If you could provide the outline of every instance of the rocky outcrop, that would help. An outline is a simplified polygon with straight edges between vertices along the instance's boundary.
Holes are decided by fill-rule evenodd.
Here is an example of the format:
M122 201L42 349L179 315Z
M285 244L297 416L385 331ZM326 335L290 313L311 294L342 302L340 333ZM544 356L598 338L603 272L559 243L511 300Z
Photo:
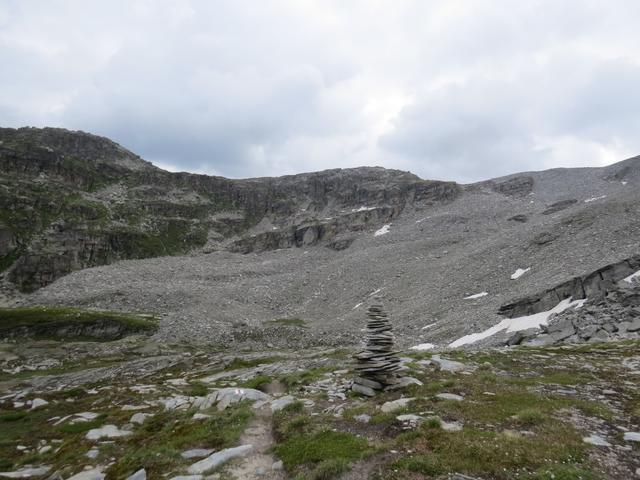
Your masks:
M504 305L497 311L500 315L510 318L525 316L549 310L566 298L571 297L575 300L588 298L591 302L595 302L605 298L607 293L616 289L616 283L640 269L640 254L612 264L607 265L591 273L574 278L541 293L523 298L509 304Z
M452 201L461 193L460 187L453 182L425 181L410 173L376 167L331 170L282 177L233 180L219 177L162 171L107 138L59 129L0 129L0 275L23 291L33 291L74 270L111 263L117 260L181 254L197 249L210 251L222 249L245 253L284 248L304 247L323 244L346 248L347 243L331 243L341 235L363 230L391 220L409 206L426 207Z
M496 182L492 182L491 186L493 190L504 195L521 197L527 195L532 192L534 184L534 179L529 176L516 176L497 183Z
M542 215L549 215L566 209L576 204L578 200L574 199L561 200L563 201L556 202L548 206L542 213Z
M508 345L526 344L531 345L540 345L593 342L603 342L613 340L635 339L640 337L640 293L637 288L624 286L611 289L603 300L595 302L588 302L580 308L567 310L551 317L548 325L541 326L540 330L535 329L518 332L507 341Z

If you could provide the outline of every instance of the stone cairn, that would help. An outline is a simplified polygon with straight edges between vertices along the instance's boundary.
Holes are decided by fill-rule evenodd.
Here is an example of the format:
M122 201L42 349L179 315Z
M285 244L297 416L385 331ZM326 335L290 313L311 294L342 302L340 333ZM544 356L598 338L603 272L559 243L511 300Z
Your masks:
M394 341L392 331L392 327L382 306L380 299L376 298L368 310L368 318L366 332L366 342L365 349L354 356L357 362L355 369L358 375L353 381L352 389L357 392L369 396L374 396L377 391L390 390L400 382L396 373L400 367L400 360L393 350Z

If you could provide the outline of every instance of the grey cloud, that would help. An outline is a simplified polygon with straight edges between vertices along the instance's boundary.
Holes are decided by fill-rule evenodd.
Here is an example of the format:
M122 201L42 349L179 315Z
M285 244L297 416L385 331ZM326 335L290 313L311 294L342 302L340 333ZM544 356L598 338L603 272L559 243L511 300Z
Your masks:
M0 4L0 125L49 125L84 130L111 137L147 159L190 171L206 171L237 177L280 174L343 166L372 165L409 169L422 176L469 181L517 171L564 165L595 165L637 152L640 97L635 88L640 76L640 35L633 20L640 12L640 5L622 0L607 3L579 0L526 2L457 0L384 2L327 0L323 2L166 0L115 0L111 2L8 0Z

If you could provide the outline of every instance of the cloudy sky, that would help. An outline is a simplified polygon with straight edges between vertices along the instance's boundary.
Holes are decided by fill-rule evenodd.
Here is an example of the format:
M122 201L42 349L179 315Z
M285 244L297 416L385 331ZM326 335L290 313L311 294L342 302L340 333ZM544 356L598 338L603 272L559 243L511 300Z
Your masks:
M1 0L0 5L0 126L57 126L106 135L163 168L238 177L277 175L340 167L377 165L411 171L423 177L469 182L510 173L555 167L604 165L640 153L640 3L636 0L362 0L228 0Z

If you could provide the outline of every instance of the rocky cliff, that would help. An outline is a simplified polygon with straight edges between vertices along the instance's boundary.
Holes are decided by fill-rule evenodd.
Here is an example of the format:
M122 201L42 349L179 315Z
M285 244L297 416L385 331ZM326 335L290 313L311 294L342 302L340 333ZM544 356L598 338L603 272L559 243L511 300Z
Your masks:
M338 169L284 177L235 180L217 177L163 171L108 139L84 133L50 128L0 129L0 270L8 287L12 285L23 291L33 291L74 270L111 263L117 260L154 257L200 251L228 250L242 253L323 244L338 250L350 246L350 233L390 221L408 207L441 204L455 200L461 188L452 182L425 181L409 173L379 168Z

